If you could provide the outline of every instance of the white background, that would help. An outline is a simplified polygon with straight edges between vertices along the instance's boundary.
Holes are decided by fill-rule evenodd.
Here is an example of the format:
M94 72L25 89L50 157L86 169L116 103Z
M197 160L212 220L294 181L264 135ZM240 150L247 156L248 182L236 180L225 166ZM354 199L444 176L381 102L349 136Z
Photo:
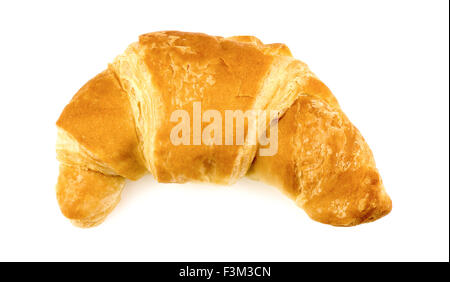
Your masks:
M0 260L143 260L156 261L197 260L316 261L449 260L449 72L448 1L229 1L147 1L143 2L123 1L75 1L69 4L64 1L2 1L0 5L0 110L1 132L0 161L2 180L0 187ZM305 62L333 91L345 112L363 134L373 151L387 190L393 201L393 209L390 215L376 222L351 228L338 228L316 223L274 188L246 179L231 187L190 184L157 184L150 176L127 185L119 205L101 226L91 229L74 228L60 213L54 191L58 170L55 151L56 121L63 108L82 85L100 71L142 33L170 29L201 32L224 36L248 34L258 36L264 43L283 42L290 47L295 57Z

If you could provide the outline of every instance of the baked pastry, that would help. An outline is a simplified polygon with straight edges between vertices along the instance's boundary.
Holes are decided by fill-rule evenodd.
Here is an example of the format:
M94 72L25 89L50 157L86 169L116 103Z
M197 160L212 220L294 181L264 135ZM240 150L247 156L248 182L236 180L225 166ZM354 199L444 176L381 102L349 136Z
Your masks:
M138 42L133 43L102 72L84 85L65 108L58 120L57 157L61 164L57 187L57 197L62 213L78 226L91 227L101 223L118 202L126 179L136 180L150 172L158 182L181 182L192 181L232 184L245 175L274 184L295 200L314 219L331 225L348 226L378 219L391 211L391 201L385 191L370 149L358 131L348 120L330 91L309 69L304 63L293 58L285 44L264 44L255 37L241 36L226 38L197 33L167 31L141 35ZM196 124L203 128L208 122L204 115L212 110L225 117L228 111L276 113L268 116L262 124L246 120L244 134L222 128L216 134L226 139L243 141L230 144L209 143L195 130ZM182 110L194 119L187 123L195 128L188 132L182 144L171 143L174 125L172 113ZM258 137L278 133L278 152L270 156L257 155L257 151L265 147L254 143L250 132L256 132ZM202 106L196 109L204 116L202 120L195 120L196 102ZM272 133L271 129L276 126L279 118L278 130Z

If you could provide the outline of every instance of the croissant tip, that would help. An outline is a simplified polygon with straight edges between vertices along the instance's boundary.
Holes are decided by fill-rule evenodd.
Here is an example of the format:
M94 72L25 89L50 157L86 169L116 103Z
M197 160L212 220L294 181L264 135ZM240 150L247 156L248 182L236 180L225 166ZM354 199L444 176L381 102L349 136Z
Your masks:
M382 193L379 197L374 207L367 211L364 215L359 218L358 218L353 222L345 226L350 226L348 227L355 226L361 224L373 222L387 215L391 212L392 208L392 201L390 197L385 193Z

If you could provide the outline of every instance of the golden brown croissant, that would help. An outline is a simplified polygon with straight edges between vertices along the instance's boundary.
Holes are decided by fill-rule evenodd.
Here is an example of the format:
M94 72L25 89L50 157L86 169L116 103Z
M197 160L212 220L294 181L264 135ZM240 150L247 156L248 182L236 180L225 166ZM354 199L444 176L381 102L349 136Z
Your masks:
M245 175L274 184L286 193L315 220L332 225L349 226L376 220L391 211L391 201L385 191L370 149L358 131L348 120L330 91L309 69L305 64L293 58L288 48L282 44L264 44L255 37L243 36L225 38L196 33L170 31L150 33L140 36L139 41L132 44L102 72L83 86L66 107L58 120L57 158L61 162L57 188L57 197L62 213L78 226L91 227L101 223L118 202L126 179L137 180L149 171L158 182L176 182L197 181L224 184L233 183ZM206 130L217 117L227 116L228 112L245 114L254 112L271 114L259 123L246 116L243 133L216 127L213 135L196 130L196 126ZM174 113L181 110L190 118L186 125L194 130L182 131L182 137L172 134L175 124ZM258 137L277 137L276 154L259 154L273 144L259 144L253 142L251 131ZM231 116L237 128L238 116ZM223 139L237 142L222 144ZM199 121L196 117L196 111L201 113Z

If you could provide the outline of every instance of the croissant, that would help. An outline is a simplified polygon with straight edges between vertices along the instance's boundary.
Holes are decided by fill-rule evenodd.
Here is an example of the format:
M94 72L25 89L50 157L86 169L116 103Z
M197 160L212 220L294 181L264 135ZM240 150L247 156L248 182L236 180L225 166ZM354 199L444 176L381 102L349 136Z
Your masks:
M293 58L287 46L283 44L264 44L253 36L239 36L226 38L198 33L167 31L141 35L138 42L133 43L103 71L84 85L65 108L57 122L57 158L61 164L56 189L58 203L63 214L77 227L91 227L102 223L119 201L126 179L135 180L150 172L158 182L205 182L230 185L245 176L274 185L295 201L313 220L337 226L351 226L376 220L389 213L393 205L385 190L370 149L361 135L344 114L332 93L309 69L306 64ZM227 116L227 111L242 113L252 112L267 113L263 122L255 123L248 118L243 122L244 134L222 128L204 133L213 117ZM185 124L189 130L174 135L173 130L182 115L174 120L174 112L181 111L191 118ZM265 140L276 140L275 153L261 154L262 150L274 149L267 143L255 144L251 132ZM222 139L236 141L229 144L221 144ZM200 112L203 118L195 117L196 110Z

